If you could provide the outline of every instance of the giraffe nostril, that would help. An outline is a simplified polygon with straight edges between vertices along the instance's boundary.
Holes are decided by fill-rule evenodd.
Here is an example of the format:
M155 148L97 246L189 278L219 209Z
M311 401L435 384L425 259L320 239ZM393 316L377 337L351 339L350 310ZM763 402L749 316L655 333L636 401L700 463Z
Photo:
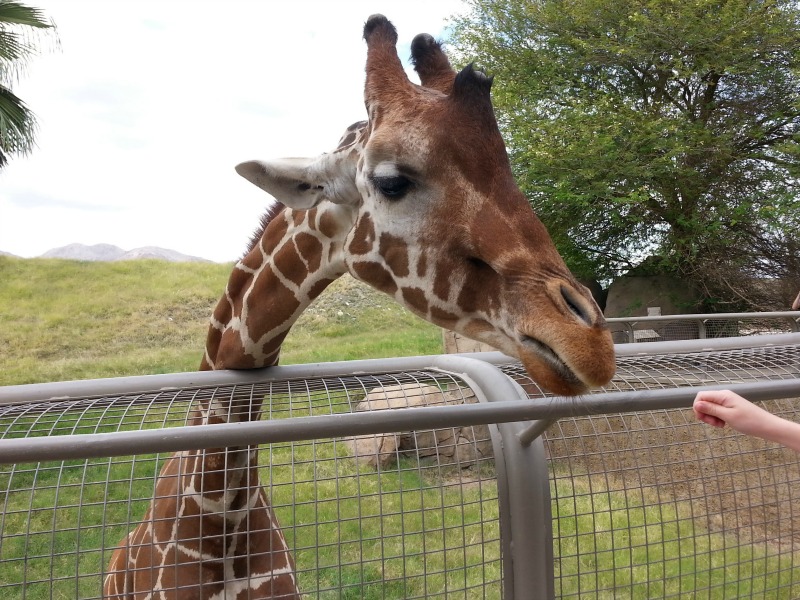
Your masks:
M564 285L562 285L560 289L561 295L568 310L576 317L589 326L593 326L593 320L582 302L577 297L575 293Z

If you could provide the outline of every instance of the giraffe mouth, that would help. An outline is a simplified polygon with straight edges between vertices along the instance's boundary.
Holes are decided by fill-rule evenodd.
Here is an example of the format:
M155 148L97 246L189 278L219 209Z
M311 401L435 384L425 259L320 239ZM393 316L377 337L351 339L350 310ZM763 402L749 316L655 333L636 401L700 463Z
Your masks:
M560 379L570 387L581 388L585 387L584 383L550 346L532 337L525 335L521 335L521 341L524 347L532 352L550 369L555 372Z

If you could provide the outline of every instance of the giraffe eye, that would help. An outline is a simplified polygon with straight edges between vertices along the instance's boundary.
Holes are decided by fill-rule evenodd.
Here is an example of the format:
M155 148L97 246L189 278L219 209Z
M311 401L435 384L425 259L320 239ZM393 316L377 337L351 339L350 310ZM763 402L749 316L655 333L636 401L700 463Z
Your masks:
M409 189L411 185L411 181L407 177L400 175L395 176L377 176L373 177L373 182L376 188L386 197L390 199L400 199Z

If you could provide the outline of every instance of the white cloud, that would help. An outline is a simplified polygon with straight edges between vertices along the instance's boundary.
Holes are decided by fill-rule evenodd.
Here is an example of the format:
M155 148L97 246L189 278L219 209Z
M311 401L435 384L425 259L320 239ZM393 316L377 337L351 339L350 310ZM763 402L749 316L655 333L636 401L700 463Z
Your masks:
M58 27L62 48L34 60L16 90L37 114L40 124L38 147L29 158L14 158L0 176L0 250L30 257L66 243L111 243L127 249L147 245L158 245L216 260L231 260L240 255L269 197L236 175L232 167L243 159L315 154L332 149L345 126L364 117L362 90L366 49L360 33L367 16L379 8L398 27L401 58L406 59L411 38L422 31L441 37L447 17L463 9L458 0L388 0L379 5L373 1L167 1L35 0Z

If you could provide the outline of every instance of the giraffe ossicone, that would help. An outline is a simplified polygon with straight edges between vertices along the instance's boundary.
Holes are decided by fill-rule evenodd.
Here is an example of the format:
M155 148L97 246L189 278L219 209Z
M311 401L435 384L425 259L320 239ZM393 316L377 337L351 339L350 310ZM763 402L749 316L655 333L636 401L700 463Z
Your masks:
M516 185L490 100L491 79L469 66L456 74L439 44L425 33L412 41L412 59L422 85L409 81L396 52L397 32L385 17L373 14L363 28L367 47L365 98L368 120L349 126L335 151L316 157L243 162L236 171L278 200L246 254L235 266L211 318L201 369L252 368L277 365L282 342L301 313L334 280L346 272L387 294L424 319L489 344L520 360L534 381L555 393L574 395L609 382L615 370L613 344L603 316L587 289L574 280L543 226ZM142 522L124 539L113 554L104 586L104 598L170 600L189 598L264 599L301 597L292 556L259 480L256 448L241 447L179 452L167 459L157 480L155 496ZM261 398L198 398L190 424L251 421L261 416Z

